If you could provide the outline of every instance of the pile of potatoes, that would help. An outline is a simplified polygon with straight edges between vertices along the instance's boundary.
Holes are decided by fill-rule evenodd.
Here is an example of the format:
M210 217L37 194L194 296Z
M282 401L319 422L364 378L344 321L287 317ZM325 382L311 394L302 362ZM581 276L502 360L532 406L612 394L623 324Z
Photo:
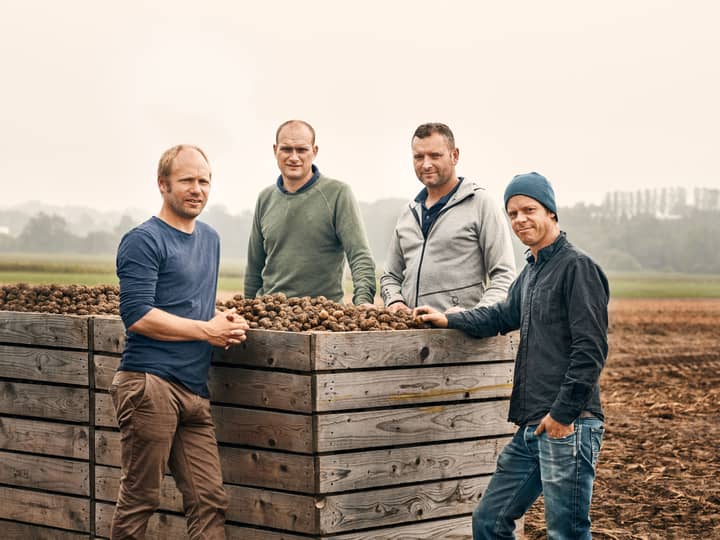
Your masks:
M233 308L246 319L251 328L296 332L309 331L331 331L336 332L355 331L404 330L414 328L425 328L424 324L417 321L408 313L392 313L381 307L347 306L329 300L323 296L313 297L287 297L281 293L252 299L244 299L241 295L237 295L231 300L218 304L218 309L223 310Z
M0 310L8 311L84 315L119 314L119 287L110 285L91 286L77 285L60 286L56 285L49 285L31 286L23 283L0 286Z
M354 331L402 330L427 327L417 321L408 313L391 313L384 308L373 306L348 306L331 301L323 296L313 297L287 297L283 294L266 295L259 298L247 299L238 294L230 300L217 303L217 308L222 311L234 308L238 314L244 317L251 328L296 332L311 331L331 331L335 332ZM119 315L119 287L110 285L91 286L75 285L62 286L56 285L46 285L34 286L19 284L0 286L0 310L8 311L82 315Z

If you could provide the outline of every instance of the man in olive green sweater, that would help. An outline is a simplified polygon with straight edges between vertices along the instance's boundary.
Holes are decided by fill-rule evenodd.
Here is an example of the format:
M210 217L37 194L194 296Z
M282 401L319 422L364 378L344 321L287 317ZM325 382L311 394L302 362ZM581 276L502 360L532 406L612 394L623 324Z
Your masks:
M280 171L276 184L263 190L257 200L249 242L244 292L246 298L283 292L288 296L323 296L341 303L343 298L342 277L346 255L353 279L353 304L373 303L376 289L375 268L357 203L348 185L322 175L313 163L318 151L313 127L301 120L291 120L281 124L276 133L276 142L273 147Z

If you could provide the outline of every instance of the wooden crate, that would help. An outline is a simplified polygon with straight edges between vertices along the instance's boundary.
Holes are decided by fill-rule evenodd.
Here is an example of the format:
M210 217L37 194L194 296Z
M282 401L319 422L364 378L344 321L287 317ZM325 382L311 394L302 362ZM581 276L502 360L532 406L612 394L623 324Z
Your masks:
M513 337L476 340L451 330L301 334L252 330L247 343L229 351L215 350L209 380L225 485L230 498L227 537L248 540L470 539L470 514L485 488L499 452L515 429L506 420L514 356ZM121 321L116 317L86 317L0 312L0 523L4 538L70 539L108 537L119 478L119 435L107 389L119 362L125 338ZM148 538L164 539L186 538L180 495L169 475L163 485L160 511L151 519Z
M261 540L318 540L471 538L470 515L488 482L498 454L515 430L506 420L514 357L512 336L476 340L451 330L430 330L305 334L252 330L246 343L229 351L215 350L210 375L210 386L225 483L231 501L227 516L229 537ZM109 397L105 392L116 368L123 345L121 323L117 318L95 319L93 329L95 387L95 446L96 462L97 534L107 536L119 479L119 438ZM181 496L168 475L162 490L160 516L152 523L154 538L184 538Z
M49 538L66 539L87 538L91 535L94 521L91 502L92 470L91 466L93 429L91 419L91 394L89 373L90 351L88 346L89 324L87 317L0 312L0 526L3 538Z

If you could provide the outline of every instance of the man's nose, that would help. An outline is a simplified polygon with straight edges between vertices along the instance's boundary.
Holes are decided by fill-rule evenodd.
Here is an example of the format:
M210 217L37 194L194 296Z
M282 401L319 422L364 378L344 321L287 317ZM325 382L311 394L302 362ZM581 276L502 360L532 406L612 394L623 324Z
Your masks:
M432 162L429 157L428 159L427 157L423 159L423 161L422 165L423 169L427 169L431 167L432 166Z

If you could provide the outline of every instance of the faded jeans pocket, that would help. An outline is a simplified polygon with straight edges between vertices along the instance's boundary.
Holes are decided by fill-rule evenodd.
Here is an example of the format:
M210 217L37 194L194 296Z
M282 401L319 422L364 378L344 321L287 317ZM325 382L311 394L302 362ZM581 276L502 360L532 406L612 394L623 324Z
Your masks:
M591 459L592 466L595 468L598 460L600 451L602 444L602 440L605 430L603 425L598 427L592 426L590 427Z

